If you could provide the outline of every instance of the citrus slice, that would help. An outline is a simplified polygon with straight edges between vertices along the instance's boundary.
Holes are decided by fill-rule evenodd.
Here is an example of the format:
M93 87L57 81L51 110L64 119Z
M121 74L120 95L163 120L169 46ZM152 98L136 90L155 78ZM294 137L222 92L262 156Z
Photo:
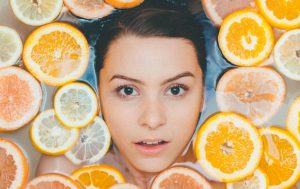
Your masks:
M266 174L259 168L257 169L256 169L253 175L244 180L233 183L227 183L226 186L227 189L268 189L268 178Z
M274 58L276 66L277 69L287 77L293 80L300 80L300 51L299 47L300 43L300 29L296 29L287 32L282 35L277 42L274 48Z
M38 115L35 119L31 128L30 132L30 136L33 144L37 149L43 153L51 155L58 155L63 154L67 151L71 149L76 143L79 136L79 129L73 129L65 128L59 121L56 117L53 109L50 109L43 112Z
M90 163L94 163L101 159L107 152L110 146L111 137L108 129L105 123L101 118L97 117L96 117L92 123L87 127L80 130L80 136L78 141L76 145L69 151L65 154L69 160L70 159L74 164L80 164L84 162Z
M10 4L15 15L19 20L26 24L34 26L42 25L50 22L54 20L58 16L61 11L63 4L63 0L32 0L30 1L10 0Z
M8 139L0 138L0 177L1 189L23 189L26 185L29 174L29 165L27 159L20 148L14 143Z
M10 66L16 63L20 56L22 51L23 45L21 39L19 35L14 29L5 26L1 26L0 24L0 68Z
M202 4L202 6L206 14L215 25L220 26L222 23L224 18L229 14L235 11L245 8L250 7L254 7L255 5L255 0L201 0Z
M87 67L89 58L89 50L88 43L84 35L76 28L68 24L59 22L55 22L39 27L30 34L25 43L23 53L23 61L28 69L35 77L49 85L55 86L59 86L71 81L77 80L79 78L83 75Z
M123 9L132 8L137 6L144 2L144 0L103 0L107 3L116 8Z
M86 188L100 189L105 188L109 188L109 187L118 183L124 183L125 179L121 173L115 168L111 166L105 165L96 165L92 166L84 167L78 169L72 174L73 178L81 184Z
M84 18L88 19L92 19L101 18L111 14L114 9L114 8L107 4L102 1L104 0L64 0L64 5L68 7L68 9L75 15Z
M242 116L235 113L229 113L217 113L206 120L199 130L197 134L194 148L197 160L205 173L214 180L225 182L235 182L243 179L253 174L253 173L257 167L262 156L263 149L262 148L262 141L255 126Z
M300 26L300 1L298 0L288 0L290 1L282 0L256 0L256 4L263 15L268 21L270 24L276 27L283 29L292 29L296 28Z
M50 173L52 174L46 174L35 178L28 183L26 189L82 189L81 186L70 178L64 175L55 173Z
M221 26L220 31L218 36L218 40L219 46L225 58L233 64L240 66L254 66L258 65L268 58L272 50L274 43L274 37L270 25L259 14L254 11L250 9L243 9L230 14L224 20Z
M172 167L160 173L155 179L152 184L151 189L181 189L210 189L212 188L208 182L197 172L189 168L185 167Z
M88 85L83 83L77 82L72 82L74 83L69 83L61 87L56 93L54 99L54 108L57 116L60 121L66 126L72 128L80 128L85 127L91 122L92 122L97 113L98 105L97 101L97 97L93 89Z
M108 188L111 189L140 189L140 188L133 184L127 183L119 183L121 184L116 184Z
M300 96L293 101L289 109L287 118L286 125L287 128L290 132L292 134L297 138L300 143Z
M219 107L221 111L231 111L235 112L240 113L248 117L255 125L260 126L271 118L280 108L285 97L286 89L285 83L282 77L277 72L270 68L258 67L240 67L228 71L222 76L217 85L216 96L217 102Z
M34 118L34 116L38 113L42 100L42 90L40 84L36 81L34 77L24 70L20 68L16 67L8 67L0 69L0 131L10 131L15 130L25 125Z
M269 189L279 189L288 188L292 186L297 182L300 177L300 145L298 141L288 132L282 129L274 127L260 129L260 133L262 137L263 141L264 151L262 159L259 166L268 176L269 180Z

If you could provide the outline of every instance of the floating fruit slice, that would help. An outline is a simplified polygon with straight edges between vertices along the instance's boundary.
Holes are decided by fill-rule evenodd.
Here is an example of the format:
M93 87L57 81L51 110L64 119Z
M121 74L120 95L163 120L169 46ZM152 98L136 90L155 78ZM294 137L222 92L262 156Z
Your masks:
M254 7L255 5L255 0L201 0L202 4L202 8L203 7L206 14L213 22L215 25L220 26L222 23L224 18L229 14L235 11L245 8L250 7Z
M10 4L15 15L19 20L26 24L34 26L42 25L48 23L52 21L58 16L61 11L63 4L63 0L33 0L29 1L29 0L25 1L15 0L10 0Z
M224 19L219 32L218 39L219 46L225 58L233 64L240 66L254 66L258 65L268 58L272 50L274 43L274 37L272 31L272 29L269 25L259 14L254 11L250 9L244 9L232 13Z
M84 162L90 163L94 163L101 159L107 152L110 146L111 137L108 129L105 123L101 118L97 117L96 117L92 123L87 127L80 130L80 136L78 141L75 147L71 150L66 153L67 158L71 160L74 164L80 164Z
M269 189L278 189L289 188L296 183L300 176L300 145L298 141L288 132L282 129L274 127L260 129L260 133L262 137L264 150L263 156L259 166L268 176L269 180Z
M68 24L59 22L55 22L40 27L33 31L27 39L24 46L23 55L23 61L28 69L35 77L49 85L58 86L62 85L68 82L76 80L82 76L87 68L89 57L89 50L88 43L84 35L76 28Z
M141 189L135 185L128 183L119 183L121 184L116 184L108 188L111 189Z
M76 143L79 136L79 129L69 129L64 127L59 121L56 117L53 109L50 109L43 112L38 115L35 119L31 128L30 132L30 136L33 144L37 149L43 153L51 155L58 155L63 154L67 151L71 149Z
M104 2L102 1L104 0L64 0L64 3L73 14L80 17L88 19L92 19L101 18L111 14L114 9L114 8Z
M285 96L286 91L286 87L283 78L277 72L270 68L256 67L240 67L242 68L237 68L227 71L221 78L218 83L216 93L216 97L218 105L221 111L231 111L235 112L240 113L248 117L255 125L260 126L271 118L278 110L282 104Z
M95 165L93 166L83 167L75 171L72 175L74 179L80 183L86 188L93 188L98 189L107 188L118 183L124 183L125 179L121 173L116 168L106 165Z
M55 173L50 173L52 174L46 174L35 178L29 182L26 188L27 189L82 189L81 186L70 178L64 175Z
M105 0L105 2L116 8L123 9L132 8L137 6L144 2L144 0Z
M287 128L290 132L292 134L297 138L300 143L300 96L294 100L289 109L286 124Z
M288 0L290 1L282 0L256 0L256 4L258 7L260 11L264 16L270 23L272 25L279 28L284 29L291 29L296 28L300 26L300 1L298 0Z
M165 189L169 188L176 189L194 189L196 188L203 189L201 188L210 189L212 188L210 185L200 174L193 170L189 168L185 167L173 167L164 171L158 175L155 179L152 184L151 189Z
M1 26L0 24L0 68L10 66L16 63L20 56L22 51L23 45L21 39L19 35L14 29L5 26Z
M234 182L239 181L253 174L254 170L257 168L263 152L262 145L262 141L256 128L247 119L240 115L233 113L217 113L206 120L199 130L197 134L194 148L197 160L204 171L208 176L215 180L225 182Z
M281 73L282 73L289 78L295 80L300 80L300 51L299 47L300 43L300 29L296 29L287 32L283 34L277 42L274 48L274 58L276 66Z
M20 68L16 67L8 67L0 69L0 131L10 131L15 130L25 125L34 118L34 117L38 112L41 104L42 98L42 92L40 84L36 81L34 77L24 70Z
M268 189L268 178L266 174L262 170L258 168L254 173L253 175L244 180L233 183L227 183L226 185L226 189Z
M14 143L8 139L0 138L0 177L1 189L23 189L26 185L29 174L29 165L27 159L20 148Z
M97 97L93 89L89 85L82 83L78 82L74 82L65 85L58 90L55 95L54 100L54 108L57 116L61 122L66 126L72 128L80 128L85 127L91 122L92 122L97 113L98 106Z

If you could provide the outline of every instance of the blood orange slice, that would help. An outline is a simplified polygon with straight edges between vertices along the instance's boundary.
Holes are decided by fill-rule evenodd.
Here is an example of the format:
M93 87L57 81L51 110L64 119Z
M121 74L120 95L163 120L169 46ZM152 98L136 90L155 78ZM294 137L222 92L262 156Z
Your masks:
M41 104L42 98L42 91L40 85L36 79L27 72L20 68L14 67L9 67L0 69L0 130L5 131L15 130L23 126L27 123L34 118L34 117L38 112Z
M0 188L3 189L22 189L24 188L28 178L29 169L28 162L25 156L20 148L15 144L11 141L3 138L0 138Z

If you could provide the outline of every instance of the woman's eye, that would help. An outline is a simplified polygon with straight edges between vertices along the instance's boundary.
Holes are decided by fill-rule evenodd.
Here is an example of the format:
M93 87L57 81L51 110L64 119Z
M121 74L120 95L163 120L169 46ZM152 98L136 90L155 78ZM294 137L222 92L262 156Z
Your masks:
M118 93L122 96L137 96L138 94L138 93L135 88L128 86L122 86L120 87L119 87L117 91L118 91Z
M180 85L175 85L177 86L170 87L167 92L168 95L176 96L180 96L185 94L184 93L187 91L187 87Z

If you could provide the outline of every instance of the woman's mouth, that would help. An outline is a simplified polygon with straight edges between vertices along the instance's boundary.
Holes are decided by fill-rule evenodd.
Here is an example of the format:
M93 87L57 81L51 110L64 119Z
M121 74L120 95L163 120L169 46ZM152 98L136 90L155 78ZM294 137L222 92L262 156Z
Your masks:
M143 140L134 143L136 147L142 154L147 155L156 155L160 153L166 148L169 143L169 142L164 140L158 139L145 139L147 140Z

